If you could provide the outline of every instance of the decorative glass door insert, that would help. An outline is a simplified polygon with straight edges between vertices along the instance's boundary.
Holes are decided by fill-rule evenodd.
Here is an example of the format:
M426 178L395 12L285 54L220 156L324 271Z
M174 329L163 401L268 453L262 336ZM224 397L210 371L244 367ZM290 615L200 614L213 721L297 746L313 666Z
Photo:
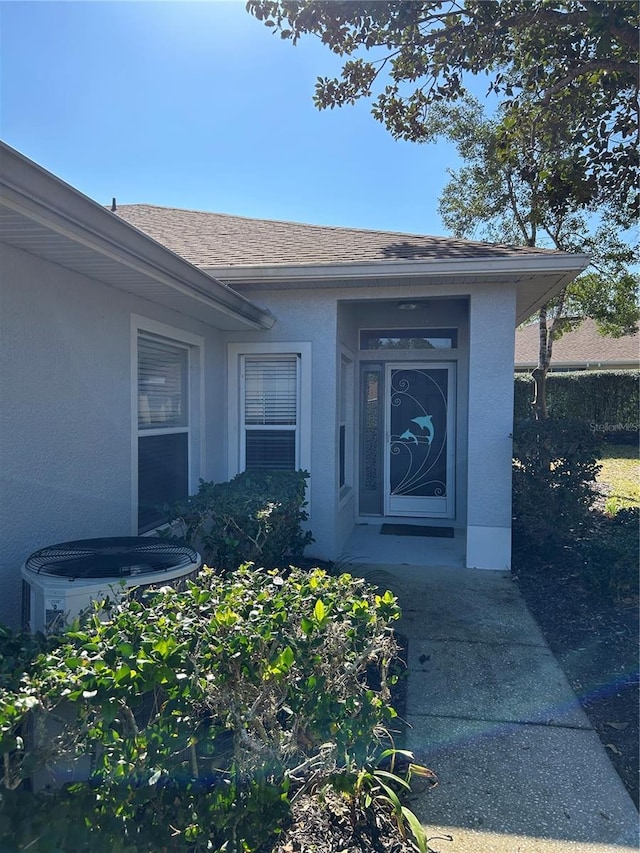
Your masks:
M451 364L386 364L387 402L386 406L385 495L385 515L454 517L454 462L455 366Z

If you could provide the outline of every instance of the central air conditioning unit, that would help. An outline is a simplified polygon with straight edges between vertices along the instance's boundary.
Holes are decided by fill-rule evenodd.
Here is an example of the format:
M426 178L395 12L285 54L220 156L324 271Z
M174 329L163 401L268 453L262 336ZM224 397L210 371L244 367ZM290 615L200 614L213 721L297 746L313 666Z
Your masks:
M195 550L183 544L167 539L147 537L121 537L80 540L48 546L30 554L21 569L23 584L23 628L29 632L58 633L83 611L91 607L91 602L108 597L117 600L124 590L134 587L184 584L185 579L194 577L201 568L201 557Z
M23 590L23 627L30 632L57 633L83 611L91 607L92 602L109 597L116 601L128 588L169 585L178 588L198 573L201 567L201 556L192 548L168 539L145 537L122 537L71 541L45 547L31 554L22 566ZM32 790L38 791L46 787L57 788L66 783L84 781L90 777L93 755L73 756L58 757L51 765L34 773L31 779ZM66 717L74 713L73 709L62 703L46 721L46 736L54 740L64 728Z

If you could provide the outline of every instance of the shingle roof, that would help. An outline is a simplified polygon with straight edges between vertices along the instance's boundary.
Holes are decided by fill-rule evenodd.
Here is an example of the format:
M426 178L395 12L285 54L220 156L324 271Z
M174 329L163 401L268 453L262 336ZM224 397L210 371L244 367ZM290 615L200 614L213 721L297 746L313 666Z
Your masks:
M614 338L600 335L594 320L587 319L576 329L563 335L553 346L552 367L556 365L595 365L613 366L617 364L638 364L640 357L640 339L637 334ZM516 330L515 366L537 364L539 332L537 323Z
M162 207L144 204L118 206L115 213L130 224L194 264L201 267L232 266L268 266L306 264L329 264L390 261L395 259L412 260L445 260L513 258L524 253L543 254L546 250L469 241L448 237L436 237L393 232L313 225L291 222L255 219L232 215Z

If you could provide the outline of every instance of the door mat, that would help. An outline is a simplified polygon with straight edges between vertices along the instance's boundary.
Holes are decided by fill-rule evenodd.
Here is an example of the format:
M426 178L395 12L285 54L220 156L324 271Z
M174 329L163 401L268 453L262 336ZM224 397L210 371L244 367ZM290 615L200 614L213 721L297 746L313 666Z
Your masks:
M432 526L399 524L383 524L380 529L381 534L408 536L419 536L439 538L454 538L454 529L451 527L436 527Z

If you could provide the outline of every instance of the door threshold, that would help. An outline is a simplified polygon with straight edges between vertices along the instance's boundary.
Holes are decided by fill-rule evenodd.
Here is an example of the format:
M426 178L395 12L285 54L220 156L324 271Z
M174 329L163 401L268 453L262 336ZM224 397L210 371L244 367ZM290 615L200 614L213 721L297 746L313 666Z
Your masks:
M395 524L423 526L443 527L441 526L453 527L456 532L463 531L466 529L465 525L457 524L454 519L435 517L426 518L411 516L412 517L403 516L388 515L384 516L370 516L357 518L355 522L355 526L375 526L379 527L385 524Z

